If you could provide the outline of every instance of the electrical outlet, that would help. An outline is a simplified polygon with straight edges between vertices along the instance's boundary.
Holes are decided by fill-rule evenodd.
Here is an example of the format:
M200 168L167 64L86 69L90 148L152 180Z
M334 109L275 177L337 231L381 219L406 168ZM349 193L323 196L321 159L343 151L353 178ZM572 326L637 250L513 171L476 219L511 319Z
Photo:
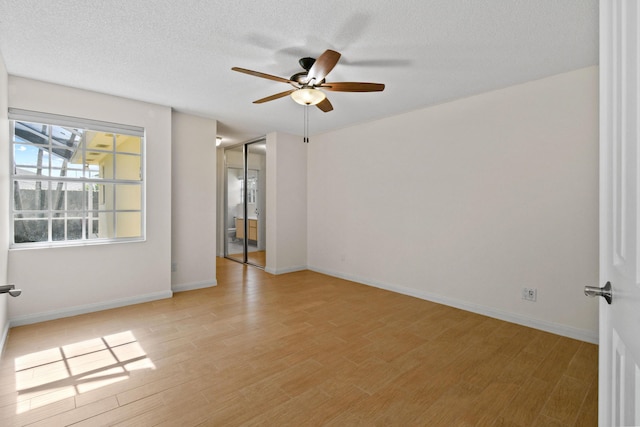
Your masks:
M537 299L537 289L535 288L523 288L522 295L522 299L529 301L535 302Z

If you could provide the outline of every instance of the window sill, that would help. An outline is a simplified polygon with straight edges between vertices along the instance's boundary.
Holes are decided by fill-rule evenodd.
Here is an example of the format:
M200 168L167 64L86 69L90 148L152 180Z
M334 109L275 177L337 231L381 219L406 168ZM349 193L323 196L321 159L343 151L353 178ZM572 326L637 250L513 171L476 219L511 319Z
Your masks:
M8 251L18 251L44 249L52 249L76 247L98 246L126 244L133 243L142 243L146 242L146 238L133 238L129 239L107 240L78 241L59 243L44 242L40 243L11 244Z

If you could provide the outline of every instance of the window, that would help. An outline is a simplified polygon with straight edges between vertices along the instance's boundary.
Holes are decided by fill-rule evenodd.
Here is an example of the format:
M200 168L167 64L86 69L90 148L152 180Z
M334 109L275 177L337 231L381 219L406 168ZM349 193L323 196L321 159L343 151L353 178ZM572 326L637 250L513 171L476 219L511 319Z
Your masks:
M144 184L143 164L144 130L137 127L10 109L12 152L11 160L12 200L11 216L13 247L64 245L71 243L103 242L144 239Z

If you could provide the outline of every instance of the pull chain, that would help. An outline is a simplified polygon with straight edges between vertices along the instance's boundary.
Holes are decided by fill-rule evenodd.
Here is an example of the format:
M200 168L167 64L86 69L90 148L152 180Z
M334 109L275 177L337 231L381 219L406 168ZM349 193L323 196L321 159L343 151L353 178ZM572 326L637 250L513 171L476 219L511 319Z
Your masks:
M304 129L303 142L305 143L309 143L309 138L308 134L309 130L308 121L309 120L308 115L308 110L309 106L305 104L304 109Z
M306 105L303 107L304 111L304 119L302 123L303 124L302 129L302 140L305 144L309 142L309 113L307 110L308 106Z

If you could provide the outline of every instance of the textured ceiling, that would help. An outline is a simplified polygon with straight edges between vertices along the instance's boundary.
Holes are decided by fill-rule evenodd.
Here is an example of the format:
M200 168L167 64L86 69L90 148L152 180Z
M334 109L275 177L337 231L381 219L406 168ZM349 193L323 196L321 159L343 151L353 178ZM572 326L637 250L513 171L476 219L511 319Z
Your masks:
M285 84L233 72L230 67L237 66L288 78L300 69L297 62L301 56L317 56L330 47L344 56L326 80L378 82L387 84L384 93L328 93L335 110L326 114L313 107L310 111L310 134L319 133L595 64L598 59L598 0L383 0L311 1L297 0L266 1L230 0L174 1L158 0L0 0L0 50L10 74L171 106L177 110L217 119L219 132L228 142L242 141L274 131L302 134L304 108L287 97L256 106L251 101L291 88Z

